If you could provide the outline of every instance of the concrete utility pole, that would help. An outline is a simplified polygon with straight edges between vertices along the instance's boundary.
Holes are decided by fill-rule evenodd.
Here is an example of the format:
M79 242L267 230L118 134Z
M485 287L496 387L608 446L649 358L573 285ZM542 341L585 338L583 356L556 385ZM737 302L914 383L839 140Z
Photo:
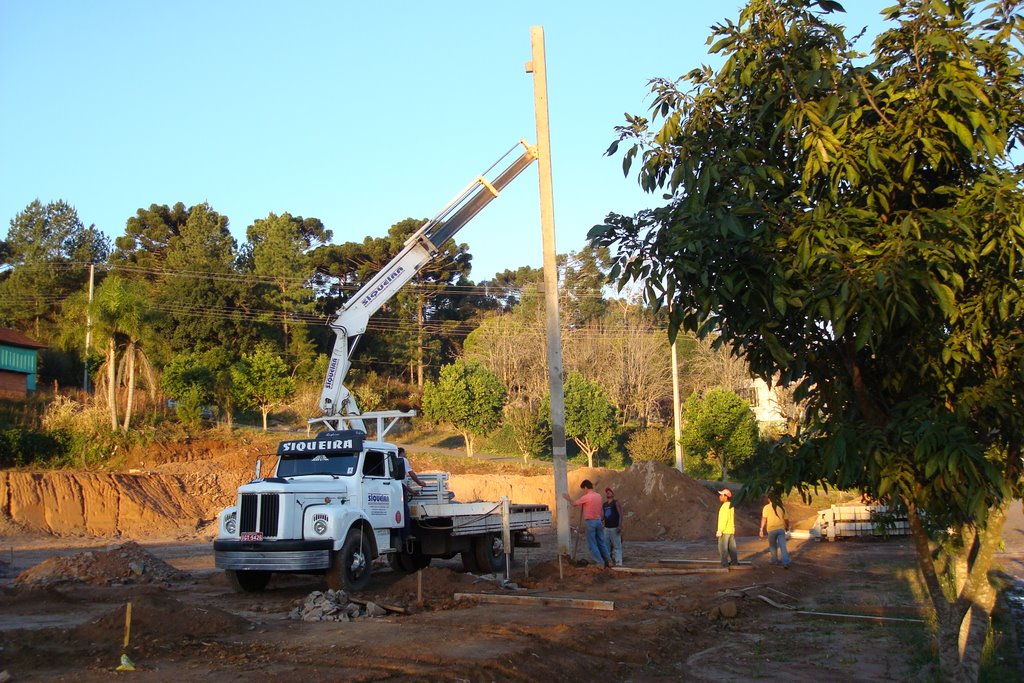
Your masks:
M559 553L566 556L570 551L569 509L563 494L568 494L563 373L558 302L554 217L545 55L543 26L532 26L531 30L532 60L526 64L526 71L533 74L540 195L547 343L547 357L551 398L551 414L557 538Z

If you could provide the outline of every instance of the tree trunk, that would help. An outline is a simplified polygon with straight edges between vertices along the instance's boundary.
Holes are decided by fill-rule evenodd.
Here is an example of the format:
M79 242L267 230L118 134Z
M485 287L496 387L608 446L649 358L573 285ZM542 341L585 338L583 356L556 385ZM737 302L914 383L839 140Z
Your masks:
M268 416L270 408L269 406L261 406L262 420L262 424L263 430L265 433L268 429Z
M933 559L931 543L914 503L907 502L908 517L920 569L934 607L938 624L937 640L940 667L943 681L974 682L979 679L982 652L990 623L991 614L997 595L989 577L994 555L1000 543L1010 501L990 510L986 528L981 529L965 526L959 529L963 542L956 555L944 557L946 571L954 574L952 583L943 581ZM948 594L943 585L953 585ZM940 554L948 553L947 549L940 549Z
M475 446L473 434L467 431L460 432L463 435L466 452L468 457L473 457L475 454Z
M116 406L116 373L115 364L116 350L114 338L111 336L108 341L107 350L107 392L108 406L110 411L111 427L113 431L117 431L118 427L118 422Z
M127 432L130 427L131 416L133 411L135 387L135 361L136 341L129 340L127 351L127 392L126 407L123 425L123 431Z

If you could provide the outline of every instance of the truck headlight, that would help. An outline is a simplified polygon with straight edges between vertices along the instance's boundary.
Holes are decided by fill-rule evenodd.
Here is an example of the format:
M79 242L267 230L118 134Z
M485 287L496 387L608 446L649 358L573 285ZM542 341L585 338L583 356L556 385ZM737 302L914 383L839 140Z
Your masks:
M328 526L326 522L321 519L317 519L313 524L313 528L314 532L318 535L323 535L326 533Z
M225 520L224 527L227 532L233 536L236 532L237 528L237 524L235 516L231 515Z

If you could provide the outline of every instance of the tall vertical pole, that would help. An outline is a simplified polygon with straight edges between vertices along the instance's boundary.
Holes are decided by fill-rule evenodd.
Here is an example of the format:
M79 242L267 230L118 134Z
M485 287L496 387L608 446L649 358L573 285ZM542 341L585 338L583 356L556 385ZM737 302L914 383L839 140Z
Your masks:
M673 340L671 347L671 361L673 392L673 412L674 434L675 457L676 469L682 473L684 470L683 452L681 440L681 421L680 396L678 374L677 340Z
M89 263L89 276L88 297L87 320L84 355L83 382L83 389L87 394L89 391L89 359L91 347L91 305L93 301L94 285L94 264Z
M559 555L568 555L570 547L569 510L564 495L568 493L563 373L558 302L554 217L546 71L543 26L532 26L531 32L532 60L526 64L526 71L533 74L540 195L547 343L547 358L551 399L551 416L557 535Z

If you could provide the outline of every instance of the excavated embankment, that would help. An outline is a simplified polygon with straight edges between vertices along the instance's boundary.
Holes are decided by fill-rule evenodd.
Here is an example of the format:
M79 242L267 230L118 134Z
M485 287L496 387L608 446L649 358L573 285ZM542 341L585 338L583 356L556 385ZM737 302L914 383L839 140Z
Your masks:
M186 461L168 459L143 472L103 473L65 471L36 472L0 471L0 532L24 532L71 536L123 537L132 538L196 534L207 535L218 511L234 501L236 487L251 478L257 454L250 445L229 451L221 443L207 452L209 458L194 458L195 444L191 444ZM607 486L613 488L625 511L624 533L634 540L693 539L713 533L718 507L717 497L704 486L673 469L654 463L639 463L623 471L584 468L569 472L569 493L575 498L580 495L579 482L589 478L601 494ZM451 473L449 483L458 501L497 500L506 495L515 503L545 504L556 510L553 479L549 476L520 476L502 473L486 474ZM737 515L738 534L756 534L756 522ZM577 514L573 509L571 523L576 524Z

